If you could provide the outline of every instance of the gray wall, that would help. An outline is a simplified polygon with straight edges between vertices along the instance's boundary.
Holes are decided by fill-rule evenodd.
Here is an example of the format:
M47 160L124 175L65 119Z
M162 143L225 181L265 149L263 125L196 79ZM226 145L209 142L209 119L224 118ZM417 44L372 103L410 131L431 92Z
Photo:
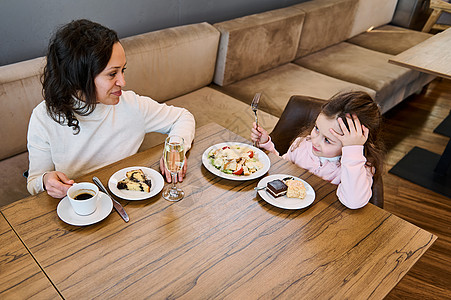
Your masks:
M75 19L86 18L100 23L118 32L120 38L169 27L206 21L211 24L251 14L288 6L307 1L305 0L0 0L0 66L45 55L48 41L56 27Z

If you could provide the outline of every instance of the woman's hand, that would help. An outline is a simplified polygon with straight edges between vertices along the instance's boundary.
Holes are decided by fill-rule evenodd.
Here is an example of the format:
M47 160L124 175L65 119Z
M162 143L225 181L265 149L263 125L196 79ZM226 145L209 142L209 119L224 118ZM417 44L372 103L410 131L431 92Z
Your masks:
M253 126L251 130L251 137L252 141L258 145L267 143L269 140L269 136L268 132L264 129L262 127L258 126L258 129L255 122L253 122Z
M166 178L166 181L169 183L173 182L172 181L171 172L165 167L163 155L160 160L160 170L164 178ZM181 172L180 170L175 178L177 180L174 182L182 182L184 177L185 177L187 169L187 158L185 155L185 159L184 164L181 170Z
M57 171L53 171L44 174L43 179L44 187L49 195L55 198L61 198L65 197L69 188L74 184L74 180L70 180L64 173Z
M338 134L335 130L331 128L330 131L336 138L340 140L343 146L358 145L364 145L368 138L369 133L369 129L364 126L360 122L358 118L355 114L351 115L347 114L346 119L349 126L349 131L346 127L342 118L338 118L337 120L341 129L344 134Z

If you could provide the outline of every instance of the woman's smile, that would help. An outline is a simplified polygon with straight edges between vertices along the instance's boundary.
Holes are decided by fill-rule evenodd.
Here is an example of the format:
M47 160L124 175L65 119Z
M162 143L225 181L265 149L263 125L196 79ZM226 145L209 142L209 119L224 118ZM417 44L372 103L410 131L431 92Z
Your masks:
M120 91L113 92L112 94L119 97L122 95L122 90L118 90Z

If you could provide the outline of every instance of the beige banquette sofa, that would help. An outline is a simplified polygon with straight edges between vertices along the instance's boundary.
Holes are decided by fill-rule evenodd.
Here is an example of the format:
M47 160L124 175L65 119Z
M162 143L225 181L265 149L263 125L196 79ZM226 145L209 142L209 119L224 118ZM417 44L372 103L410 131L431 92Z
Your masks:
M305 95L326 100L339 91L358 89L369 93L385 112L431 81L433 77L429 75L393 65L388 63L389 58L427 39L431 35L389 25L397 4L397 0L315 0L281 9L222 22L214 25L221 33L221 40L214 81L218 86L219 90L250 104L254 91L262 91L261 108L279 118L291 95Z
M380 104L383 113L431 81L434 77L389 64L388 58L428 38L427 34L388 25L396 8L396 0L314 0L285 8L247 16L215 24L201 23L165 29L121 39L127 55L126 88L164 103L187 108L196 118L196 127L215 122L248 139L253 117L249 104L256 92L262 92L259 116L261 124L269 131L273 129L290 96L297 94L326 99L338 92L349 90L365 90ZM0 140L0 206L27 196L26 181L22 174L28 167L26 140L28 121L33 108L42 100L40 77L45 61L42 57L0 67ZM164 137L153 132L146 137L141 150L162 142ZM372 25L376 29L367 32Z

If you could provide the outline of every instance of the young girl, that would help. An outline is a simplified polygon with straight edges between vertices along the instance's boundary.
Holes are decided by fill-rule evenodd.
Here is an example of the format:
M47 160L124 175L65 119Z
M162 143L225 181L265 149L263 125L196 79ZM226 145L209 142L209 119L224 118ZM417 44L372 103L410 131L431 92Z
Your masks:
M302 132L294 141L287 152L282 157L326 180L338 185L337 192L338 199L347 207L353 209L361 208L367 204L372 195L373 176L381 176L383 149L380 139L381 115L377 105L368 94L361 92L349 92L335 95L323 105L309 135L307 131ZM259 147L279 155L266 130L260 127L256 128L255 122L251 134L252 141L259 143Z

